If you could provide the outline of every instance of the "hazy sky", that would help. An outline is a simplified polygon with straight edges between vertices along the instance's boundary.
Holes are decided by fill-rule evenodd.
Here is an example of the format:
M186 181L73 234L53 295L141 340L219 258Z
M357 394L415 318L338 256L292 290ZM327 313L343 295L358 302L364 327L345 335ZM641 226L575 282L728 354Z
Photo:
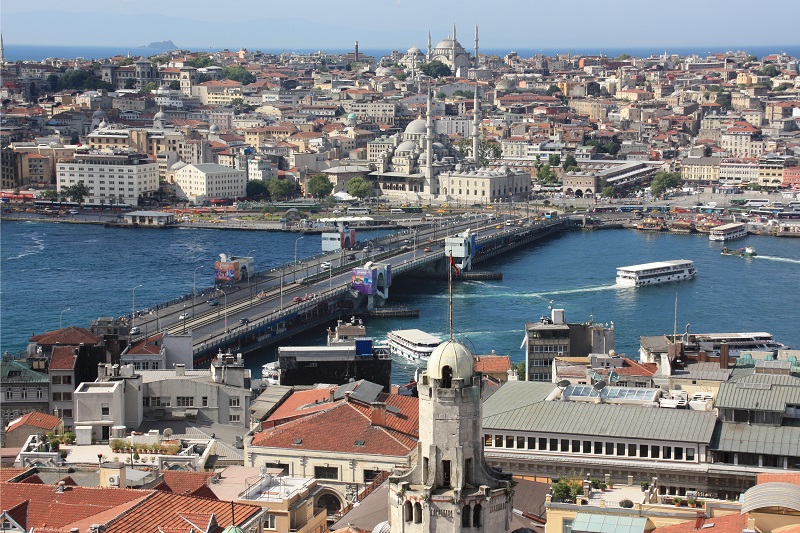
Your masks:
M481 49L491 49L668 47L713 46L719 47L799 44L800 0L668 0L573 0L569 1L517 0L476 1L472 0L322 0L281 1L267 0L212 1L206 0L82 0L75 2L48 0L2 0L0 23L5 43L54 45L141 46L154 41L171 40L180 47L274 49L308 48L347 49L358 39L362 50L394 48L425 47L429 30L434 43L452 33L454 22L458 28L457 38L468 51L473 48L474 23L479 23Z

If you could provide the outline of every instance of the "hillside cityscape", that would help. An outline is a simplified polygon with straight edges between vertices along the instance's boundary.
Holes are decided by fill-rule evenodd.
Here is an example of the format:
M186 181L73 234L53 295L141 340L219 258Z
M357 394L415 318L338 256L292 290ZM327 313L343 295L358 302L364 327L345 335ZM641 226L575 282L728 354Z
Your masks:
M0 531L65 533L182 532L380 533L463 532L675 533L697 531L785 533L800 528L800 349L770 334L770 313L785 318L780 298L794 300L800 248L800 59L780 50L756 56L745 50L683 54L485 53L478 24L466 30L454 26L427 37L427 45L373 56L358 47L344 53L177 49L169 38L106 58L7 59L0 36L0 118L3 299L37 281L26 270L44 264L68 285L82 262L48 263L52 238L76 255L102 253L108 262L123 263L181 232L245 234L244 254L221 253L213 265L192 260L154 265L151 283L158 284L161 303L142 305L143 272L91 272L98 294L110 287L127 310L121 316L90 295L92 323L74 326L70 289L44 283L35 298L60 299L57 330L43 302L2 306ZM525 322L521 360L459 336L460 313L490 314L453 296L455 283L508 293L508 307L523 287L502 278L528 247L548 247L568 235L602 232L644 235L646 239L686 238L686 256L614 266L615 286L592 287L580 296L601 305L593 290L618 290L620 307L666 285L651 313L669 316L669 331L635 331L639 353L617 352L612 308L577 322L554 296L544 315ZM716 324L752 323L751 330L697 331L679 313L678 287L695 287L716 265L719 257L763 278L752 265L763 258L772 264L776 295L751 294L754 309L765 295L779 302L758 313L719 305ZM434 318L396 302L415 282L440 293ZM583 245L569 261L589 273L614 254ZM419 316L427 331L392 326L385 343L370 333L371 320L399 321ZM702 300L750 290L746 277L723 279ZM120 247L78 244L80 231L111 234ZM325 329L322 347L306 341Z

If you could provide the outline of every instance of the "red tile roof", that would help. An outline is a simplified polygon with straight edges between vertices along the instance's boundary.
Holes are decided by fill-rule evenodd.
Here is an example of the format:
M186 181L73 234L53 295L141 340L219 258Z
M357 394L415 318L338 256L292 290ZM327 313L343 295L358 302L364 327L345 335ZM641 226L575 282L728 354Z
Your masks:
M73 346L55 346L53 350L49 366L49 370L74 370L77 360L77 355L74 353L75 349Z
M200 489L207 486L208 480L217 474L210 472L171 471L166 469L163 473L163 480L158 486L154 487L157 490L182 495L191 495ZM214 495L211 499L217 499Z
M29 426L43 429L51 431L58 427L62 422L61 418L51 415L38 412L29 412L18 419L11 422L7 428L7 431L11 431L24 426Z
M5 468L0 468L0 483L4 483L32 469L30 468L7 468L3 467Z
M741 514L735 513L733 514L706 518L701 514L695 519L685 522L668 526L658 527L652 530L651 533L695 533L696 531L723 532L727 533L743 531L747 526L749 514Z
M511 364L509 356L500 356L496 355L492 356L487 356L475 356L474 371L482 373L501 373L508 372Z
M161 347L158 341L159 341L164 337L164 333L158 333L154 335L136 343L132 344L128 352L129 355L141 355L143 354L156 355L160 354Z
M58 344L76 346L82 343L89 345L94 345L98 344L102 341L102 337L93 333L85 328L72 326L33 336L28 341L34 342L40 345L54 345Z

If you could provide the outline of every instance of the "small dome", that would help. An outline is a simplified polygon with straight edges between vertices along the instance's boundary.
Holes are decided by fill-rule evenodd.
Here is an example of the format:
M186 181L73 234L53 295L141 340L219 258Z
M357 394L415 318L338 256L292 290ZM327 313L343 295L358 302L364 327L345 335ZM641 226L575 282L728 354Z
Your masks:
M391 526L389 522L388 521L384 521L379 523L373 528L371 533L390 533L391 531Z
M188 164L182 161L177 161L177 162L173 164L170 168L171 171L175 171L179 170L184 167Z
M350 120L356 120L357 118L357 114L353 112L352 112L348 114L347 117Z
M396 149L396 153L401 152L412 152L417 149L417 145L414 141L408 140L401 143Z
M107 123L104 118L98 125L98 129L103 129L108 127L108 123Z
M410 48L407 53L410 55L413 55L422 54L421 50L417 47L415 46L411 48Z
M212 124L209 128L209 133L219 133L220 131L220 127L216 124Z
M461 379L468 380L474 375L474 368L473 355L470 349L462 343L455 341L446 341L435 348L431 354L427 368L427 373L430 378L435 379L442 379L444 367L450 367L452 371L452 379Z
M425 134L426 130L426 121L420 118L413 121L409 123L405 130L405 134L420 135Z
M159 110L154 116L154 121L159 121L157 120L163 121L167 119L167 117L166 113L162 110Z
M92 114L92 118L94 119L98 119L98 120L106 118L106 114L102 109L98 109Z

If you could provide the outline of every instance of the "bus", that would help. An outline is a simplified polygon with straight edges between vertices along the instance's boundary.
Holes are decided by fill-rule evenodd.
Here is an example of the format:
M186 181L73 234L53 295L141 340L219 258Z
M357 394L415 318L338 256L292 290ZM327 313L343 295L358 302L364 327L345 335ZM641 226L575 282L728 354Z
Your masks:
M592 212L597 213L607 213L618 212L619 208L616 206L612 206L608 205L610 206L597 206L593 208L592 207Z
M641 212L645 211L645 207L642 205L623 205L619 206L619 212L626 212L630 213L635 212Z
M552 211L546 211L543 213L545 219L553 219L558 218L558 212L554 210Z
M367 215L371 214L371 209L367 207L348 207L347 210L347 214L350 215Z
M761 207L766 206L770 203L768 199L749 199L744 205L747 207Z

